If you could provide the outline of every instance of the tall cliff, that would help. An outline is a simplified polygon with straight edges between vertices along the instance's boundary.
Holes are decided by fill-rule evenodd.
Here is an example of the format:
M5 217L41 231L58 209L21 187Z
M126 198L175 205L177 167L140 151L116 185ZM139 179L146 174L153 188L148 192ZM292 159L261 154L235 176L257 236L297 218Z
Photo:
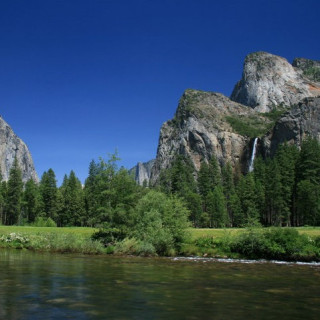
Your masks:
M233 167L239 166L241 171L245 172L250 151L252 140L251 134L247 135L242 134L240 130L236 130L234 123L250 127L254 124L256 129L266 132L271 122L268 118L263 115L258 114L252 109L238 103L232 101L223 95L218 93L193 90L186 90L180 100L174 119L165 122L161 128L156 160L151 173L151 180L153 184L159 177L160 171L169 167L176 154L181 154L190 158L196 170L200 168L201 161L208 161L212 156L216 157L221 165L230 162Z
M144 163L140 162L138 162L138 164L136 166L129 170L129 173L133 175L135 180L139 185L144 185L142 184L146 183L148 184L150 179L152 167L153 167L155 161L154 159Z
M30 153L25 143L16 135L8 124L0 116L0 165L1 169L2 179L7 181L9 177L9 173L16 156L19 166L22 171L23 180L24 182L30 179L32 179L38 183L38 177L34 167L33 161Z
M293 66L283 58L264 52L249 54L245 59L242 79L238 82L233 91L230 99L218 93L195 90L186 90L181 98L174 118L164 123L161 127L156 159L151 171L151 184L156 183L162 170L170 167L172 161L177 154L181 154L190 158L196 170L200 168L201 161L207 161L212 157L216 157L221 165L230 162L233 168L237 168L243 172L247 172L253 144L254 138L259 136L258 147L258 152L265 156L272 156L280 143L287 141L299 146L303 138L308 134L317 137L320 141L320 98L315 98L320 95L319 71L320 63L316 61L299 58L294 60Z
M320 95L320 83L317 83L315 78L308 76L308 71L311 74L307 67L308 63L303 63L301 59L295 59L294 67L284 58L264 52L257 52L248 55L245 59L242 78L235 86L230 99L255 109L257 112L266 112L271 111L273 107L280 105L289 106L299 103L304 97L312 97ZM313 60L308 60L309 64Z

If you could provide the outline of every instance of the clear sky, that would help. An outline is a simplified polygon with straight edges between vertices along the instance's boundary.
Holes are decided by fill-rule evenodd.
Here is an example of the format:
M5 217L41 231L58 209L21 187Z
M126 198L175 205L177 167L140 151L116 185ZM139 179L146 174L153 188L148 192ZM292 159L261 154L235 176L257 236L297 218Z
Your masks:
M147 161L155 157L161 124L173 116L180 97L185 89L190 88L220 92L229 96L235 83L241 76L243 61L248 52L265 51L282 56L291 62L295 56L320 60L320 0L262 1L162 0L0 0L0 113L11 126L17 135L25 141L31 151L39 177L46 170L53 168L60 184L64 174L73 169L82 181L86 178L90 161L118 150L122 165L130 169L139 161Z

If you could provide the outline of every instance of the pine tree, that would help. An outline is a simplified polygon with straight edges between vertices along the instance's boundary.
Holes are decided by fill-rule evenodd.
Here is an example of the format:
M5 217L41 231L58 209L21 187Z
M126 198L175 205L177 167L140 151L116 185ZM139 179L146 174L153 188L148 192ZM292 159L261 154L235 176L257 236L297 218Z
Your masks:
M280 208L281 214L282 223L288 226L290 225L291 216L293 209L293 195L295 183L296 171L296 165L299 153L296 146L289 146L288 144L284 144L279 146L276 154L275 159L278 164L280 175L281 189L280 191L282 200Z
M22 174L21 170L18 164L17 158L15 158L13 164L12 168L10 170L8 183L7 194L6 215L6 219L5 224L11 225L19 223L21 219L21 211L22 193L23 189Z
M297 211L299 219L297 224L298 226L303 225L310 225L315 226L320 224L320 186L315 184L309 180L301 180L297 186Z
M198 188L199 192L203 199L205 199L208 193L213 190L213 185L211 179L210 180L209 165L204 161L201 162L200 171L199 169L197 184L198 182Z
M30 223L34 222L37 216L41 215L41 198L40 194L39 187L34 181L34 180L31 179L26 182L25 187L23 194L23 206L27 221Z
M69 173L69 177L65 176L63 182L62 186L60 188L60 192L62 196L63 201L62 205L62 209L59 215L59 224L62 226L79 226L83 225L84 215L85 210L84 209L84 195L81 183L79 179L76 176L73 170Z
M226 203L228 215L231 227L232 225L233 227L234 216L235 212L233 210L233 206L231 200L231 199L234 200L235 190L234 182L233 177L233 173L232 168L229 162L224 166L222 168L222 180L223 192L225 196Z
M217 228L225 227L229 224L229 220L226 207L224 193L223 195L223 190L221 186L216 186L213 191L212 191L208 193L206 201L207 205L207 211L209 215L210 219L210 227L219 227Z
M50 168L48 171L43 173L40 183L40 191L42 203L42 208L43 212L47 218L51 218L52 220L57 221L57 188L55 175L54 171Z
M7 198L7 185L6 181L2 181L1 169L0 172L0 223L3 224L5 223L5 209Z
M250 224L259 222L259 212L257 202L256 192L256 188L253 174L250 173L245 176L241 176L237 186L237 194L239 198L241 205L241 211L243 212L244 220L242 223L242 225L249 223Z

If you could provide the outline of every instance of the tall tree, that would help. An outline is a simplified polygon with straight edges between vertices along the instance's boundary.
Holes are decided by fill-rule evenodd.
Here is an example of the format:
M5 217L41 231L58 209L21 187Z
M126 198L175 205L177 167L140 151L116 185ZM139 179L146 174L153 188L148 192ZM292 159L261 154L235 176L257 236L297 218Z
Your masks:
M230 224L229 223L229 217L228 217L226 205L222 187L220 186L216 186L213 191L212 191L208 193L206 202L207 204L207 211L209 215L210 219L210 227L225 227Z
M12 168L10 170L8 183L7 194L7 199L6 212L7 214L5 224L11 225L19 223L21 216L21 211L22 193L23 189L22 174L21 170L18 164L17 158L15 158L13 164Z
M69 177L65 176L63 182L62 187L61 185L60 190L62 197L62 209L59 215L59 224L62 226L80 226L84 224L84 215L85 211L84 204L84 194L80 180L76 176L73 170L69 173Z
M57 215L57 188L56 179L54 171L50 168L48 171L43 173L40 183L40 195L41 193L43 211L46 216L47 217L53 219L51 220L57 221L58 216Z
M41 213L41 198L40 194L39 187L34 181L34 180L31 179L26 182L23 194L23 206L25 215L28 222L34 222L36 217L40 215Z

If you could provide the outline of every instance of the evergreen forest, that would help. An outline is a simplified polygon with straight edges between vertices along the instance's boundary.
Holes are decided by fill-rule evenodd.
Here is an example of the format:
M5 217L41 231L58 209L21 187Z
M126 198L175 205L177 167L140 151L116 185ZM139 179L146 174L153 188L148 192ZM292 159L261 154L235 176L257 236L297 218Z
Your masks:
M245 175L233 171L229 162L221 166L214 157L208 162L202 162L200 170L196 172L190 160L181 156L177 156L169 169L162 172L157 186L138 186L127 170L117 165L119 159L115 153L107 161L101 158L97 161L92 160L89 166L88 176L83 186L73 170L64 177L62 184L58 186L53 168L44 172L38 185L32 179L23 184L21 171L16 160L10 172L9 180L0 182L0 222L5 225L13 225L84 226L95 227L108 226L108 237L125 238L134 225L135 238L147 226L152 225L160 241L177 241L173 238L180 235L178 229L189 225L210 228L239 227L255 224L266 226L320 226L320 144L316 139L306 138L299 149L295 146L286 144L281 145L273 158L264 159L257 157L254 164L254 171ZM161 225L166 225L175 230L161 229Z

